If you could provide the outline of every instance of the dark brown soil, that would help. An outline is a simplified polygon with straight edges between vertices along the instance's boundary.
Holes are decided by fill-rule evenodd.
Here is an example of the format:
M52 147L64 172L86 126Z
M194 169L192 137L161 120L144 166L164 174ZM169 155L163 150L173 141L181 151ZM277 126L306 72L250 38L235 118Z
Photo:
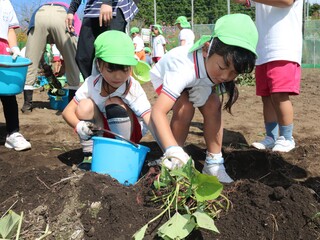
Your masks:
M109 176L90 172L79 171L74 165L82 161L82 155L77 137L62 119L61 113L51 109L45 92L36 91L34 97L36 109L30 114L20 114L21 133L32 142L32 149L24 152L17 152L5 148L5 121L0 107L0 205L1 217L9 208L18 213L24 213L21 235L21 239L35 239L42 235L48 223L51 233L47 239L130 239L134 233L160 212L158 208L144 202L148 184L143 177L135 186L125 187ZM233 110L233 117L225 112L224 117L225 126L223 148L227 171L236 182L224 186L223 194L233 203L229 211L220 213L215 223L221 234L214 234L207 231L195 231L189 239L249 240L266 239L311 240L320 239L320 218L313 218L320 210L319 198L320 194L320 131L318 127L320 112L319 98L320 86L319 78L320 70L304 69L301 95L292 98L295 110L295 123L294 136L298 147L289 153L277 154L270 151L258 151L249 146L251 142L262 139L263 128L262 107L260 100L255 94L255 87L240 87L240 97ZM202 122L200 114L196 113L185 148L195 161L197 169L201 170L204 158L205 148L202 132ZM145 161L155 160L162 155L152 136L146 135L141 144L152 148ZM157 239L156 232L159 221L148 228L146 239ZM144 86L152 103L156 98L149 83ZM18 95L19 106L22 107L22 95ZM145 165L142 175L149 171Z

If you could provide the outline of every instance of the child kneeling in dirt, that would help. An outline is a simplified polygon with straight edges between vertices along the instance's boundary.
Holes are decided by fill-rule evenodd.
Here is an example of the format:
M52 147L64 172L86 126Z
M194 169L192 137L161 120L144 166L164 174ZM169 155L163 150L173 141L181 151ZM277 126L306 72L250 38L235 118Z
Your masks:
M126 138L136 143L140 141L143 135L147 132L150 119L151 110L151 106L146 94L141 86L134 78L130 76L131 66L135 66L138 62L135 56L134 46L129 36L122 32L114 30L110 30L103 33L98 36L94 43L95 51L95 58L92 73L84 82L81 87L77 90L74 98L63 111L62 115L65 121L78 133L83 150L84 156L84 161L80 163L79 167L86 170L90 170L93 141L91 137L97 133L95 130L100 129L107 129ZM105 137L113 138L113 135L103 133Z
M223 131L221 111L223 100L223 93L221 101L219 95L224 92L228 93L229 98L224 107L230 114L232 106L238 98L238 91L234 81L239 74L253 72L256 58L256 47L258 39L258 33L254 23L249 16L242 14L230 14L217 20L212 36L204 36L190 48L183 46L175 48L163 56L150 72L152 84L159 96L152 109L151 120L154 126L155 136L159 141L164 152L163 164L170 169L183 166L190 158L183 148L196 107L198 108L204 118L203 133L207 148L205 163L202 172L209 175L217 176L220 182L229 183L233 181L225 171L224 160L221 152ZM172 110L171 124L167 118L167 113Z

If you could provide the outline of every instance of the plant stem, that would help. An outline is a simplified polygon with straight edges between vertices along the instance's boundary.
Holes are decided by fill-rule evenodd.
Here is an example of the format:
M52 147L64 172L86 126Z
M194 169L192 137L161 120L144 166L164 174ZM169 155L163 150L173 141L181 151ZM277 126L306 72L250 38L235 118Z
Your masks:
M164 210L154 218L150 220L147 224L149 224L153 222L159 218L167 211L171 208L170 207L172 204L176 196L177 192L175 191L174 190L174 194L170 202Z

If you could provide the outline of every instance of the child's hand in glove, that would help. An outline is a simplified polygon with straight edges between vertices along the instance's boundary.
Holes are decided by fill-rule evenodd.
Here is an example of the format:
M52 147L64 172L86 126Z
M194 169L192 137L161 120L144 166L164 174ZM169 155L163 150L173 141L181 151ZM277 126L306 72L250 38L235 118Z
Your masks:
M212 92L212 87L208 86L193 86L189 91L189 101L192 102L194 107L200 107L204 105L208 99L209 96Z
M190 158L190 157L181 147L177 146L172 146L168 148L167 148L164 154L164 159L162 164L171 170L175 168L179 168L186 164Z
M76 126L76 131L81 139L85 140L89 140L92 136L96 135L96 131L92 130L98 128L92 122L84 121L80 121Z
M12 59L15 60L16 60L17 56L22 56L21 52L19 48L20 47L14 46L16 47L12 47L10 50L12 53Z

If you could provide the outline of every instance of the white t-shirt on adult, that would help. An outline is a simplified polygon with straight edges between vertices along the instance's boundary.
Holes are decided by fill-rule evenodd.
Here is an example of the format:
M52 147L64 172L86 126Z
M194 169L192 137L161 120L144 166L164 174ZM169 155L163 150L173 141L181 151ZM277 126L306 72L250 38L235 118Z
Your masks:
M165 54L158 63L156 63L150 72L151 81L155 90L156 90L162 87L162 91L161 92L165 94L175 101L181 94L184 89L193 87L199 85L211 87L214 85L208 77L205 67L204 59L202 53L202 49L189 53L189 46L180 46L175 48L174 48Z
M190 29L182 29L179 34L178 38L179 40L179 45L181 41L181 40L185 40L185 45L190 46L188 47L192 47L194 43L195 37L195 36L192 30Z
M258 58L255 65L260 65L271 61L280 60L284 60L296 62L300 64L302 55L302 16L303 0L296 0L291 7L284 8L280 8L258 3L255 3L256 9L256 24L259 34L259 39L257 49Z
M139 52L143 50L144 48L144 42L143 40L140 36L136 36L132 39L134 44L136 44L135 51L135 52Z
M8 40L8 29L11 28L17 28L19 27L19 23L15 12L10 1L8 0L0 0L0 38L3 39Z
M167 44L166 43L166 41L163 35L160 35L153 37L153 43L152 48L153 46L152 55L154 57L161 57L165 54L163 45Z
M145 135L148 129L142 118L145 114L151 112L151 105L149 101L145 92L141 86L140 83L130 76L127 81L129 84L129 91L125 95L127 85L125 81L116 91L108 96L104 97L100 95L101 91L102 84L103 78L101 74L99 74L94 76L92 75L88 77L76 92L74 99L77 103L81 100L91 98L95 103L104 116L106 116L105 111L105 104L106 100L112 97L116 96L121 98L128 106L138 118L142 131L142 135Z

